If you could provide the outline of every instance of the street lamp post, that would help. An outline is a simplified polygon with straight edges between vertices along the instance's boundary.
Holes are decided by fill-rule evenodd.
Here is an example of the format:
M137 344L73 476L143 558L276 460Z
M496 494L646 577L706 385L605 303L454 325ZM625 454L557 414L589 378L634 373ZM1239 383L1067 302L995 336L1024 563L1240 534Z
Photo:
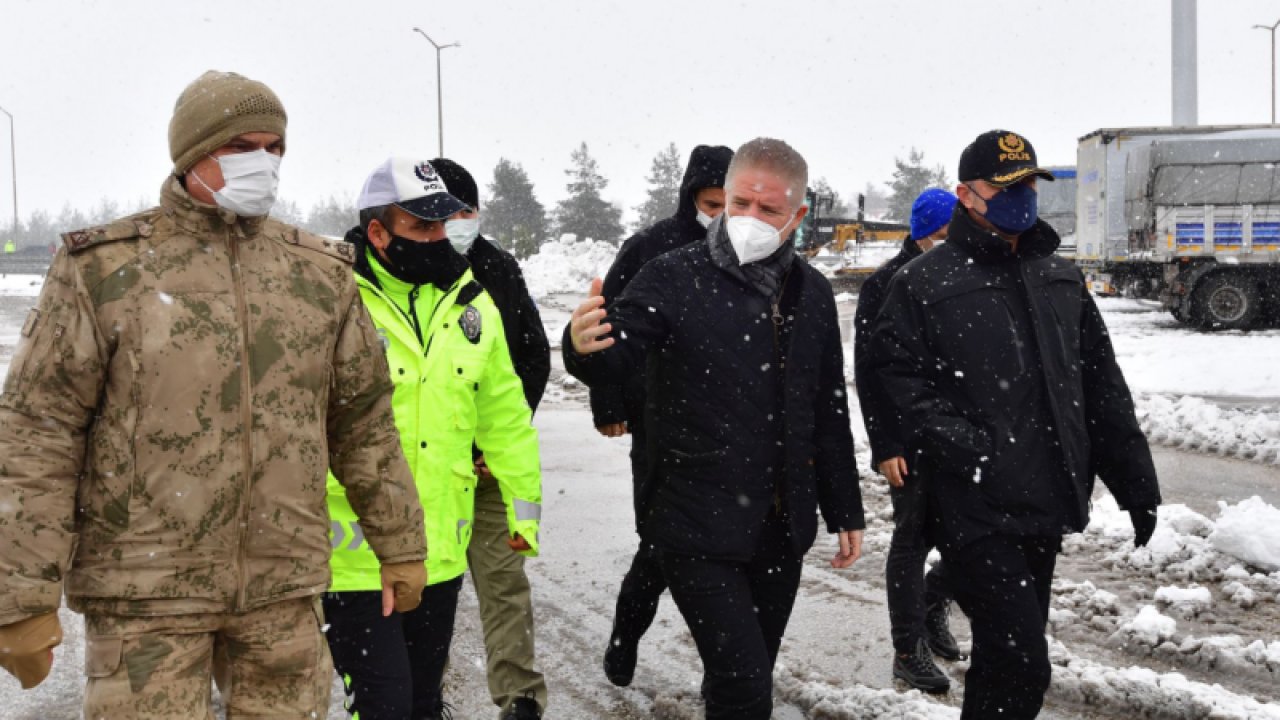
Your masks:
M460 43L450 43L443 45L438 44L420 28L414 27L413 31L422 35L436 50L437 78L437 95L438 117L439 143L439 157L444 157L443 142L443 122L442 99L441 68L441 51L447 48L454 47L461 47Z
M16 145L13 115L0 106L0 113L4 113L8 117L10 126L11 154L11 164L13 195L13 230L15 241L18 233L18 216L16 162Z
M1269 26L1265 25L1255 25L1253 29L1260 29L1269 31L1271 35L1271 123L1276 124L1276 46L1276 31L1280 26L1280 19L1274 24Z

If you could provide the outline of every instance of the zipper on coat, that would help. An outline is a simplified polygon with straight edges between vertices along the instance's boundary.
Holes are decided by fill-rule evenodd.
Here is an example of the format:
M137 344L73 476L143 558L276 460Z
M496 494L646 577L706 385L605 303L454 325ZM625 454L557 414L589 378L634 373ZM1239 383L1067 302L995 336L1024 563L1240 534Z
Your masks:
M252 395L249 348L251 335L248 323L247 303L239 263L238 245L228 226L225 236L228 248L235 298L237 319L241 329L240 378L241 389L243 477L238 519L240 525L236 552L238 583L235 605L235 610L244 610L247 604L248 580L246 566L247 541L252 488L253 467L252 446Z
M1046 370L1049 357L1042 339L1043 329L1038 325L1036 309L1032 300L1026 264L1018 263L1018 273L1028 310L1029 321L1040 363L1040 374L1036 381L1041 383L1050 411L1050 416L1054 425L1053 435L1060 449L1062 459L1066 466L1068 483L1068 488L1075 497L1077 510L1084 504L1091 504L1091 497L1082 497L1075 472L1071 469L1074 458L1068 456L1068 446L1062 435L1065 425L1057 394L1049 385Z
M435 317L441 306L452 294L457 285L456 281L448 290L444 291L440 298L432 310L430 317L430 323L434 326ZM434 338L434 331L430 337L426 338L424 346L423 339L419 333L420 345L423 345L424 349L423 356L426 357L429 353L432 342ZM416 321L416 313L415 315L415 323Z
M408 316L420 346L424 346L424 338L422 332L421 325L416 312L416 301L420 292L420 285L415 285L408 295L409 304L408 311Z
M774 356L779 368L776 390L778 396L781 427L782 446L783 450L781 455L779 473L775 480L773 504L778 515L782 516L782 480L786 474L786 421L787 415L785 411L786 395L786 376L785 353L780 340L780 331L786 321L780 310L780 305L791 271L789 267L781 283L776 297L771 299L771 322L773 330Z

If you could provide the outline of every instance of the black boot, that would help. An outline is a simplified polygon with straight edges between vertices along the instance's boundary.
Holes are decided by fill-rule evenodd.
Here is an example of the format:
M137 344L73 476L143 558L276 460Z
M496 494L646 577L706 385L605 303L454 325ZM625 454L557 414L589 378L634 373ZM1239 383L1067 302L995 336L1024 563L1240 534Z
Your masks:
M637 655L638 649L636 645L628 642L615 633L611 637L603 662L604 672L611 683L619 687L626 687L632 682L637 661Z
M928 647L923 639L918 639L913 652L906 654L896 654L893 665L893 676L904 681L913 688L932 693L946 692L950 687L949 679L934 663Z
M519 698L514 701L508 710L507 713L503 715L502 720L541 720L541 712L536 700L530 694L525 697Z
M950 600L941 598L928 604L926 608L925 625L927 644L934 653L946 660L954 661L961 659L961 652L957 642L949 628L949 616Z

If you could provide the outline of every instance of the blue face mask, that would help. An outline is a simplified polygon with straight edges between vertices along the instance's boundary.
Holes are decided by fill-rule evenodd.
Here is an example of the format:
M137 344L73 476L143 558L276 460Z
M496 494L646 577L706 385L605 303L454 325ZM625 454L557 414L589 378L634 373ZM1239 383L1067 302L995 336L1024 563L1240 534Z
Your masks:
M1029 229L1035 224L1038 214L1037 202L1038 194L1032 186L1024 182L1004 189L986 202L987 210L982 216L1001 232L1010 235L1019 235Z

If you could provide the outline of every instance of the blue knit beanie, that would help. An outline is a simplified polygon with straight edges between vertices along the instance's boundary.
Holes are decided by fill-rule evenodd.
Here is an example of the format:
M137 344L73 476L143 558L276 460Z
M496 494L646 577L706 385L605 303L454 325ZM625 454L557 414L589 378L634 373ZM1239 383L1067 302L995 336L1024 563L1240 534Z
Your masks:
M953 213L957 198L953 193L937 188L930 188L921 193L914 201L911 212L910 225L911 238L917 240L923 239L936 232L948 223Z

